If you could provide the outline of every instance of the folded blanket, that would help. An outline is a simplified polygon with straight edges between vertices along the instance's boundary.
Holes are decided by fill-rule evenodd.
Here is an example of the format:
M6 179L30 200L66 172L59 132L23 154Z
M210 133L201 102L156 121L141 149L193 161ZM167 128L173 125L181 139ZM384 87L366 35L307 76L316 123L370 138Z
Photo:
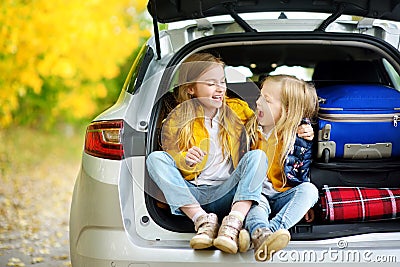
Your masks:
M400 188L375 188L353 187L333 187L323 186L321 199L322 215L324 219L333 222L373 221L382 220L395 219L400 218Z

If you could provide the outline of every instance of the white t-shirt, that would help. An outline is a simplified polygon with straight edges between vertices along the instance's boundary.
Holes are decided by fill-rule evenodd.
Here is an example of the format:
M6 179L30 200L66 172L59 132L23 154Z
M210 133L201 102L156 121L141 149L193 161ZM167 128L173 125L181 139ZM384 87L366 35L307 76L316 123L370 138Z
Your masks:
M200 174L195 180L192 180L192 183L199 185L220 185L230 177L233 167L231 159L228 160L228 154L223 158L222 151L219 136L219 109L213 119L205 116L205 126L208 131L210 140L210 148L209 148L207 161L205 167Z

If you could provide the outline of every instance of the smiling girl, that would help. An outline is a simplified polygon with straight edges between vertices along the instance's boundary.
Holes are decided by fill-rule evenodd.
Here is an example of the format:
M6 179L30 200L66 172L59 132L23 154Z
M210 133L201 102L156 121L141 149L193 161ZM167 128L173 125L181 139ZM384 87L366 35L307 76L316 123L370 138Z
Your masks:
M236 253L238 249L238 238L244 219L252 205L259 202L263 182L267 168L265 152L258 150L248 151L248 143L244 125L255 114L243 100L229 98L225 96L226 89L224 65L221 60L208 53L197 53L188 57L179 69L179 83L177 99L180 104L170 113L163 124L162 133L162 139L163 151L154 151L148 157L146 163L150 176L163 192L172 214L188 216L194 223L197 234L190 240L190 246L195 249L202 249L214 246L228 253ZM220 228L218 218L223 218Z

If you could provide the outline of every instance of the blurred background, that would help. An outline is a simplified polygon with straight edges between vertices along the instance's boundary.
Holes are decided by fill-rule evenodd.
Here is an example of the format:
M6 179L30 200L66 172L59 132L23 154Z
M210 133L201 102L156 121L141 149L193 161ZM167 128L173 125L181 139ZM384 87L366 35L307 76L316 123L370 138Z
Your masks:
M150 36L152 27L150 18L146 10L147 0L120 0L116 1L102 0L1 0L0 5L0 266L70 266L68 236L69 211L74 181L78 173L86 126L95 116L112 105L117 99L131 64L144 41Z

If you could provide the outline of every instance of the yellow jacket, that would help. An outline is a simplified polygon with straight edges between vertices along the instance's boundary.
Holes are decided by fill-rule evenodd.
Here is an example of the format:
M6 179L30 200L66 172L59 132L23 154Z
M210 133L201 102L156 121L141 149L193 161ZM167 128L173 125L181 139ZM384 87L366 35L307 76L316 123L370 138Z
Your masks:
M162 139L163 149L171 155L174 159L178 168L183 176L187 180L194 180L201 172L206 164L210 145L209 134L204 124L204 116L201 108L197 109L191 117L194 120L191 139L190 140L190 146L197 146L207 153L203 161L191 167L186 164L185 159L187 152L178 147L177 143L180 131L185 123L182 119L182 112L184 112L185 105L189 103L186 101L175 108L168 116L164 123L162 130ZM236 98L230 98L226 97L227 111L230 116L237 116L241 121L240 125L233 124L233 120L228 120L227 130L229 131L228 144L231 153L230 157L233 163L235 169L241 157L247 150L247 137L244 133L244 125L254 114L253 110L248 105L246 102Z
M280 156L283 152L282 151L282 142L278 142L277 137L271 135L267 141L267 148L268 149L264 150L267 156L268 160L268 167L267 176L269 180L272 184L275 190L280 192L284 192L292 187L284 183L283 178L286 174L284 173L282 164L280 162Z
M252 147L252 149L259 149L263 150L266 154L268 161L268 165L267 176L276 191L283 192L291 188L291 187L283 183L283 175L285 175L283 171L282 165L280 162L280 156L282 152L282 142L278 142L278 139L275 132L272 132L267 140L264 135L259 131L258 134L258 138L257 142L256 147Z

